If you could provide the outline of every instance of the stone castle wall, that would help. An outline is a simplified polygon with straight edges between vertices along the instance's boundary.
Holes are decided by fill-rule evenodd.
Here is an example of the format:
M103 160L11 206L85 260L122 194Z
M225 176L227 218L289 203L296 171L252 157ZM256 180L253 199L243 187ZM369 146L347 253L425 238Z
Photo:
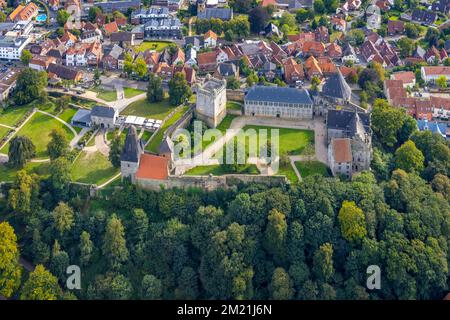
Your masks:
M286 184L287 180L285 176L271 176L249 175L234 175L215 176L169 176L167 180L136 179L135 183L143 189L154 190L159 190L163 187L168 189L175 188L185 189L190 188L200 188L206 190L213 190L221 188L225 189L240 183L261 183L270 186L278 186Z

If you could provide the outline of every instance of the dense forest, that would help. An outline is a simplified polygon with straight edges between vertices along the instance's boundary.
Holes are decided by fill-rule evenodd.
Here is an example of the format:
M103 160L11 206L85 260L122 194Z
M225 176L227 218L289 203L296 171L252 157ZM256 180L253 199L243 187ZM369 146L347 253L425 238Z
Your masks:
M140 190L127 183L109 195L91 199L68 183L62 159L53 160L50 177L41 177L21 171L0 206L0 257L0 295L25 299L387 299L442 299L448 291L449 275L450 183L448 177L450 155L448 142L440 136L414 130L409 118L379 101L373 110L374 148L373 171L355 175L351 181L317 176L308 177L298 184L271 188L260 184L238 185L226 190L163 190L156 192ZM66 267L73 264L81 266L82 290L66 290ZM367 269L371 265L379 265L381 272L381 289L366 289ZM21 256L39 267L28 275L18 264L19 250Z

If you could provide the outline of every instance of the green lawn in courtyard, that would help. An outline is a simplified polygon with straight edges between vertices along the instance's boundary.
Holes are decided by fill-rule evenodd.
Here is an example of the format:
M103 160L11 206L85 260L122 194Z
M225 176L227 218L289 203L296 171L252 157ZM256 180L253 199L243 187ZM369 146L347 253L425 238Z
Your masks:
M25 165L24 170L25 170L30 173L36 173L40 175L41 176L45 177L49 175L49 170L50 162L40 162L32 163L30 162ZM15 180L16 174L18 170L14 168L10 168L10 167L4 164L0 164L0 182L10 182Z
M50 140L50 134L52 130L58 128L62 128L66 133L69 142L74 136L72 132L69 128L59 121L47 115L41 113L37 113L33 115L33 116L17 134L22 135L29 137L34 144L36 148L36 158L47 158L47 145ZM4 153L8 153L9 143L1 149L0 152Z
M124 90L125 98L127 98L128 99L143 93L145 93L145 91L143 90L127 87L124 87L123 90Z
M227 166L221 165L198 166L186 172L185 175L191 175L189 176L200 175L208 175L210 174L218 176L228 174L255 174L255 175L259 174L259 170L257 169L256 165L252 164L247 164L249 165L241 166L237 172L229 170Z
M316 174L318 174L324 176L329 176L329 174L328 167L324 164L318 161L296 161L295 164L302 178Z
M159 146L161 143L164 136L164 134L166 130L183 116L189 108L188 106L182 106L177 109L177 110L172 116L172 117L168 119L164 122L162 126L155 135L147 146L145 150L155 153L159 153Z
M108 158L99 152L87 153L83 151L79 156L74 163L72 167L71 176L73 181L79 182L99 185L107 181L119 172L119 169L113 167Z
M228 101L226 105L226 108L230 110L232 110L241 111L242 109L242 104L238 102L232 101Z
M0 108L0 123L6 125L11 126L15 126L15 125L24 115L28 110L32 109L32 106L29 104L22 106L12 106L6 109Z
M261 129L266 129L269 139L271 135L271 130L278 129L279 131L279 154L298 155L302 153L306 146L314 144L314 132L310 130L306 130L283 128L270 127L262 126L258 126L248 125L243 128L244 133L245 132L250 129L254 129L257 135ZM253 133L248 136L252 137Z
M0 140L7 135L7 133L12 129L10 129L6 127L0 126Z
M135 52L137 53L148 50L153 50L161 52L162 51L170 44L173 42L165 41L144 41L139 45L134 47Z
M143 99L134 102L127 107L127 108L122 111L121 115L131 115L143 117L150 119L162 120L172 111L177 107L171 106L168 99L162 100L164 101L153 103L149 102L147 99Z
M117 92L114 90L106 90L102 88L98 87L90 89L90 90L97 93L96 97L105 101L109 102L116 101L117 99Z

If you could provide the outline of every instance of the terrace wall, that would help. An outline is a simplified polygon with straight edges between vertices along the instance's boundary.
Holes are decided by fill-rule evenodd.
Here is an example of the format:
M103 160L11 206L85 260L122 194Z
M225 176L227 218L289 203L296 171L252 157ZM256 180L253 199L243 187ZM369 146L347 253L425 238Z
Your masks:
M205 190L226 189L241 183L258 183L265 184L269 186L280 186L286 184L287 180L285 176L271 176L249 175L229 174L231 175L215 176L169 176L167 180L161 180L139 179L136 180L136 185L144 189L153 190L157 191L161 189L161 187L169 189L174 188L186 189L189 188L200 188Z

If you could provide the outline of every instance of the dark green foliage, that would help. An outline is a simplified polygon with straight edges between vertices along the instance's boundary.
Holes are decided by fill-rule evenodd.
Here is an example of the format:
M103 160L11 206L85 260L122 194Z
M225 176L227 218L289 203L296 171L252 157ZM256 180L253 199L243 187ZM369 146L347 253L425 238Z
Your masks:
M9 160L8 161L9 164L17 168L23 168L24 165L35 156L36 153L34 144L32 142L28 137L24 136L16 136L11 139L9 148L8 153Z

